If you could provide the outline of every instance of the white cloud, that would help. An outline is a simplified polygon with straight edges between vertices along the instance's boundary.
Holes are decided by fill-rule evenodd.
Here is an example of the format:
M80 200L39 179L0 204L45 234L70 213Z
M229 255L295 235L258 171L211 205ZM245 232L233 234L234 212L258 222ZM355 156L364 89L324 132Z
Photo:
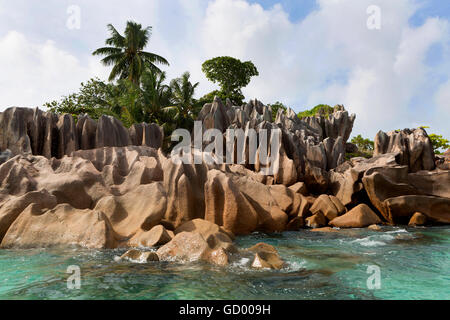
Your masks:
M105 77L105 70L95 59L89 58L84 66L78 58L56 47L55 42L36 43L17 31L10 31L4 37L0 38L0 65L3 75L0 79L0 85L2 92L0 100L2 109L12 106L18 106L37 107L53 99L57 99L78 89L81 82L95 76Z
M99 66L98 57L91 57L90 52L103 44L106 34L106 23L112 23L121 31L127 19L134 19L145 25L152 25L154 32L148 49L166 57L172 65L166 70L170 79L189 69L193 81L200 81L198 96L204 94L216 87L207 81L201 71L202 62L214 56L232 55L242 60L253 60L261 75L253 79L244 92L247 98L258 98L266 103L281 101L299 111L319 103L337 104L342 102L352 112L358 113L354 133L373 137L379 129L387 130L424 124L430 125L435 131L450 136L450 129L443 119L449 119L448 105L450 86L450 41L449 20L441 18L428 18L421 26L411 27L408 20L420 8L415 0L317 0L318 6L302 20L294 23L280 4L267 8L241 0L151 1L130 1L126 4L115 0L106 9L98 1L72 0L82 6L82 29L73 33L61 27L54 32L53 20L46 21L39 30L34 30L25 18L29 14L45 14L30 7L26 14L9 3L3 5L5 11L20 11L21 21L28 27L18 32L10 31L0 39L0 67L8 76L0 80L3 93L0 97L0 106L19 105L35 106L77 89L80 82L96 75L106 76L109 70ZM377 4L381 10L381 30L368 30L366 26L368 5ZM61 26L65 25L65 4L52 0L52 11L44 12ZM428 66L426 59L429 50L437 44L443 47L441 61ZM15 22L6 18L0 21L1 28L5 30ZM31 4L19 0L21 10ZM427 105L417 105L418 94Z
M251 5L242 0L229 1L217 0L209 4L204 26L203 46L210 55L228 54L254 61L261 73L244 91L247 97L257 97L268 103L279 100L290 104L297 111L322 103L334 104L343 103L351 111L358 114L354 132L373 137L379 129L388 130L411 126L424 119L421 113L429 112L428 106L411 110L416 95L435 73L442 72L438 66L428 67L425 62L427 52L436 43L445 44L449 38L448 21L431 17L421 27L411 28L408 22L412 15L418 8L414 2L406 0L378 0L382 21L381 30L368 30L366 23L368 17L366 10L373 0L346 1L342 0L320 0L318 9L298 23L292 23L279 5L265 11L260 5ZM430 100L434 92L429 92ZM447 130L440 125L440 130Z

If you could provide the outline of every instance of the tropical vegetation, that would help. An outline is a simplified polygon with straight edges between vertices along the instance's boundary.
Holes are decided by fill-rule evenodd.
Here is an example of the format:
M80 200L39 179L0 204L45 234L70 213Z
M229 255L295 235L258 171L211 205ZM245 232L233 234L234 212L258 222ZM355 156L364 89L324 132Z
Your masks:
M228 98L236 105L240 105L243 103L244 97L242 93L242 88L246 87L250 82L252 77L260 75L255 65L250 61L241 62L240 60L232 57L225 56L223 57L218 57L205 61L202 66L202 70L205 74L207 79L215 83L218 83L220 87L220 91L213 94L219 93L224 99Z

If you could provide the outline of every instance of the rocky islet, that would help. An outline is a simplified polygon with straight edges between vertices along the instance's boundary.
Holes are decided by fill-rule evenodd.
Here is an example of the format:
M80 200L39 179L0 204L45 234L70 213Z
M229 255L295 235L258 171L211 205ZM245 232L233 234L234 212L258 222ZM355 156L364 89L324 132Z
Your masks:
M214 128L225 134L227 128L255 129L281 129L280 170L272 176L260 174L260 164L176 164L161 149L164 137L163 129L155 124L137 124L127 129L115 118L103 115L97 122L84 115L75 121L71 115L56 115L36 109L10 108L0 114L0 247L5 248L22 248L78 245L90 248L135 248L123 257L132 261L202 261L224 266L237 257L249 256L250 265L256 268L279 268L283 265L274 248L263 244L247 250L237 250L233 244L233 237L259 231L269 233L321 227L362 228L380 224L409 224L413 226L450 223L450 177L448 152L442 157L435 157L430 140L423 128L378 133L375 139L375 151L372 159L354 158L346 161L345 156L355 117L340 106L336 106L333 114L299 119L293 110L279 111L272 122L271 108L254 99L243 106L234 106L217 98L210 104L206 104L198 116L204 130ZM148 247L155 247L151 254Z

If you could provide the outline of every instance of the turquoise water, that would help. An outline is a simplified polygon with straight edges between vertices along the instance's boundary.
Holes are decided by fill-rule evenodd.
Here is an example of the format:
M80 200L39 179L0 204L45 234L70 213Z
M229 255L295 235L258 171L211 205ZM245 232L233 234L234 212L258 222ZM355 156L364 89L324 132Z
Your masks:
M288 265L283 270L273 271L265 270L261 271L251 270L245 267L244 261L237 261L227 267L217 267L201 263L194 263L183 265L163 262L146 264L116 261L123 250L109 250L105 251L73 249L0 250L0 299L450 299L450 227L423 228L385 227L382 232L363 229L342 230L338 233L315 233L310 231L290 232L273 235L254 234L236 239L238 246L244 248L263 241L274 245ZM81 288L77 290L68 290L66 269L71 265L79 265L81 272ZM379 266L381 288L372 290L367 288L367 279L372 275L366 272L370 265Z

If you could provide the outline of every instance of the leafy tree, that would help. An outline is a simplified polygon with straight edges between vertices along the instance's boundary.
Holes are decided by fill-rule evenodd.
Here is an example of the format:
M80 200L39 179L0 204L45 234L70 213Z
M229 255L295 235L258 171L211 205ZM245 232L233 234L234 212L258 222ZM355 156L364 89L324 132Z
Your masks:
M442 151L444 151L450 148L450 141L447 139L443 138L443 136L441 135L434 134L430 134L429 137L433 146L433 147L435 154L442 154Z
M225 104L227 98L228 99L232 100L230 101L235 101L241 99L241 103L244 98L242 95L238 97L231 98L221 91L219 90L215 90L203 96L199 99L198 99L196 103L200 108L204 106L204 104L213 102L215 96L219 97Z
M103 114L118 116L120 113L120 108L118 105L116 100L120 93L119 89L114 84L107 84L97 78L94 78L85 83L81 83L79 92L65 96L59 101L54 100L43 105L51 112L61 114L65 113L72 114L76 119L78 115L86 113L93 119L98 119Z
M335 109L335 108L325 104L320 104L309 110L306 110L297 114L300 119L307 117L320 116L327 116L333 113Z
M260 75L255 65L251 61L241 62L240 60L226 56L223 57L218 57L205 61L202 66L202 70L211 82L218 83L221 88L221 92L224 94L225 98L229 98L236 104L241 105L244 98L241 89L250 83L251 77Z
M112 24L107 25L112 36L105 41L107 47L100 48L94 51L93 55L106 56L102 59L102 63L107 66L114 66L109 77L109 82L117 78L123 79L127 78L135 84L138 84L141 76L145 69L148 68L154 71L160 72L160 69L155 64L169 65L166 59L156 54L144 51L143 50L148 43L151 35L152 28L150 27L143 29L141 24L130 21L128 20L124 36L117 31Z
M277 114L279 109L285 110L284 111L284 113L286 113L287 107L282 103L277 101L273 104L269 104L269 107L271 107L272 113L272 121L275 121L276 117Z
M369 139L366 139L361 136L361 134L359 134L359 135L352 138L351 143L355 144L358 148L361 151L372 152L374 149L374 142Z
M442 154L442 152L450 148L450 141L447 139L443 138L443 135L434 134L430 134L428 135L431 141L433 148L435 154ZM420 128L426 129L431 128L428 126L423 126Z
M147 70L142 74L140 86L127 79L119 81L122 88L122 95L118 98L119 103L122 107L121 114L122 121L126 126L130 126L135 123L145 122L150 123L154 122L163 126L166 121L162 109L170 105L171 93L170 87L164 83L166 76L165 72L154 72Z

